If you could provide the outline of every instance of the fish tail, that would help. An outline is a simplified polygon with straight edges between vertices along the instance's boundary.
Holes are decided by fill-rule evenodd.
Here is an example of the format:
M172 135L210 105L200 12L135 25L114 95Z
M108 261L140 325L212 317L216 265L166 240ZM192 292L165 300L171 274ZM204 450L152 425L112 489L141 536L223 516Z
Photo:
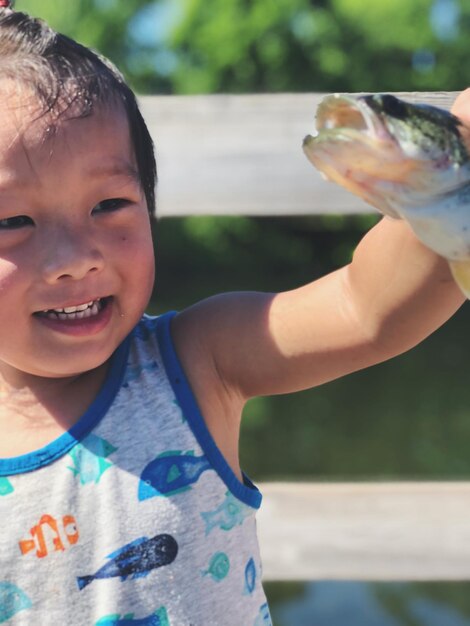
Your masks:
M79 590L81 590L88 585L94 580L94 576L86 576L82 577L77 577L77 582Z

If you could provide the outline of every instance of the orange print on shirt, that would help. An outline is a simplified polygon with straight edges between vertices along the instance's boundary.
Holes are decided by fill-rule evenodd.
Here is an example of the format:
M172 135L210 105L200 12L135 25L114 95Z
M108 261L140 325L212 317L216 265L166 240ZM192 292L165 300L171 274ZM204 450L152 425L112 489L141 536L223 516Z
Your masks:
M77 543L79 539L79 534L75 518L70 515L63 516L60 524L56 519L47 514L42 516L38 524L32 528L30 532L32 539L27 539L19 541L19 546L22 554L24 555L36 550L36 557L43 558L49 555L47 538L52 539L52 544L55 551L65 551L64 541L61 536L60 528L62 529L66 540L70 546Z

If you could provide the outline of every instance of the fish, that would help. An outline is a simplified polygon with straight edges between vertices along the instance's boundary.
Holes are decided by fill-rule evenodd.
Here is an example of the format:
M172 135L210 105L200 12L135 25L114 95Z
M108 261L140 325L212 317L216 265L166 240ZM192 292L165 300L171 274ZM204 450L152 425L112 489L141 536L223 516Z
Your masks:
M157 496L171 496L188 490L192 484L196 483L203 472L213 469L206 456L195 456L193 451L185 453L181 451L168 451L158 456L145 467L141 475L138 490L138 500L142 501Z
M2 624L21 611L32 608L32 603L30 599L24 591L12 583L8 582L0 582L0 624Z
M143 323L139 323L133 330L132 335L144 342L148 342L150 340L155 338L156 334L156 330L158 323L158 317L150 317L144 314L145 320Z
M118 449L105 440L93 434L89 434L82 442L74 446L69 454L73 462L73 467L67 467L72 471L75 476L79 476L81 486L92 483L97 484L104 472L112 466L112 463L105 458L114 452Z
M206 536L215 528L219 528L226 531L232 530L235 526L243 524L244 520L253 514L252 509L237 499L231 492L227 491L224 501L215 510L207 512L202 512L201 515L206 525Z
M80 535L77 526L76 519L70 515L65 515L59 520L48 514L44 514L40 519L38 524L32 527L30 531L30 537L19 541L19 548L23 556L35 551L35 557L42 559L54 552L63 552L66 548L66 542L64 542L61 533L62 530L69 545L72 546L78 543ZM51 548L51 543L53 550Z
M244 595L248 595L252 594L255 588L256 584L256 578L257 574L256 570L256 566L253 558L250 558L245 568L245 584Z
M107 616L100 619L94 626L170 626L170 624L166 610L164 607L160 607L156 612L146 618L134 619L134 614L125 615L121 617L119 614Z
M358 196L387 216L405 220L422 243L448 261L453 277L466 297L470 299L470 130L455 116L444 109L424 104L412 104L389 94L377 94L356 96L336 94L325 97L318 107L316 117L316 135L307 135L303 142L303 150L308 159L327 179L336 183Z
M225 578L228 574L230 569L230 563L229 558L226 554L222 552L218 552L213 555L210 561L208 570L202 572L203 576L210 575L214 581L219 582Z
M146 371L153 373L159 369L159 365L156 361L152 360L152 361L138 365L128 365L126 371L125 375L125 379L122 386L126 388L129 387L129 383L131 383L140 378L143 372Z
M4 477L0 477L0 496L6 496L14 492L14 488L8 478Z
M273 626L270 615L269 608L267 602L260 607L259 613L254 623L254 626Z
M129 576L133 579L147 577L152 570L171 564L176 558L178 551L178 544L172 536L167 534L160 534L150 539L142 537L128 544L107 556L108 562L93 575L77 577L78 590L82 590L95 580L118 577L124 582Z

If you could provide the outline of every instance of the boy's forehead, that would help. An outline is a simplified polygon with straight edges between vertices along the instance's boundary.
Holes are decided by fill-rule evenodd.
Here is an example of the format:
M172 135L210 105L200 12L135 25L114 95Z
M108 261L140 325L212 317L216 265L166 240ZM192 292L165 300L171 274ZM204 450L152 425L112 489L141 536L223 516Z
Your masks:
M73 108L61 114L53 113L44 113L38 98L31 91L24 88L3 89L4 85L3 80L1 86L0 105L2 112L0 119L0 166L15 166L16 170L22 165L32 167L34 162L50 163L56 159L61 162L65 159L86 159L97 164L101 163L105 157L108 162L128 162L132 170L136 169L126 112L117 105L99 106L89 115L85 117L74 115Z

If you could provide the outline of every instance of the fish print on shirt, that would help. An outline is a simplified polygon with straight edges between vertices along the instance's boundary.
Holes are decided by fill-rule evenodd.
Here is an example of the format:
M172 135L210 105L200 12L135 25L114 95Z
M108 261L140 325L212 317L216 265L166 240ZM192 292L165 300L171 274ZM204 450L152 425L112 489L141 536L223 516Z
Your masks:
M9 495L14 492L14 490L13 486L7 477L0 477L0 497Z
M246 518L252 515L252 509L236 498L231 492L227 491L225 499L220 506L213 511L206 512L202 512L201 515L205 522L206 526L206 536L214 529L218 527L223 530L228 531L238 525L242 525Z
M10 619L15 615L21 611L29 609L32 607L32 603L30 599L20 588L13 584L8 582L0 582L0 624L2 624Z
M228 556L222 552L218 552L213 555L210 561L208 570L201 572L205 576L210 575L214 581L219 582L223 580L228 574L230 569L230 562Z
M189 490L192 484L196 483L203 472L213 469L205 456L195 457L193 450L186 453L179 451L169 451L160 455L146 466L142 473L138 489L138 500L142 501L157 496L170 496Z
M67 541L70 546L77 544L79 537L79 533L76 521L74 517L70 515L63 516L60 522L50 515L45 514L41 518L38 524L32 527L30 531L32 538L24 539L19 542L20 551L22 555L26 555L36 550L35 554L37 558L46 558L49 554L50 540L52 535L52 544L54 552L61 552L65 551ZM65 542L62 537L62 532L65 537Z
M260 607L260 611L254 623L254 626L273 626L272 623L269 610L267 602Z
M150 539L142 537L124 546L106 557L109 561L93 575L77 577L78 589L83 589L95 580L118 577L124 582L130 575L132 579L144 578L153 570L172 563L176 558L178 551L178 544L172 536L167 534L160 534Z
M147 617L139 619L135 619L133 613L120 617L120 615L111 615L100 619L94 626L171 626L165 607L161 607L154 613Z
M146 318L144 324L139 324L135 327L133 331L133 335L140 340L144 342L148 342L151 338L155 336L156 329L158 321L158 318Z
M121 387L128 388L129 384L140 378L141 374L145 371L151 372L156 371L159 367L156 361L152 360L154 361L137 366L128 365L126 370L125 379Z
M248 595L252 594L255 588L256 584L256 578L257 574L256 570L256 566L253 558L250 558L246 566L245 571L245 582L244 595Z
M69 455L74 463L73 467L67 467L73 472L75 476L80 478L80 484L84 485L92 483L97 484L104 473L108 469L113 465L106 457L107 457L118 449L105 440L93 434L89 434L82 442L74 446Z

